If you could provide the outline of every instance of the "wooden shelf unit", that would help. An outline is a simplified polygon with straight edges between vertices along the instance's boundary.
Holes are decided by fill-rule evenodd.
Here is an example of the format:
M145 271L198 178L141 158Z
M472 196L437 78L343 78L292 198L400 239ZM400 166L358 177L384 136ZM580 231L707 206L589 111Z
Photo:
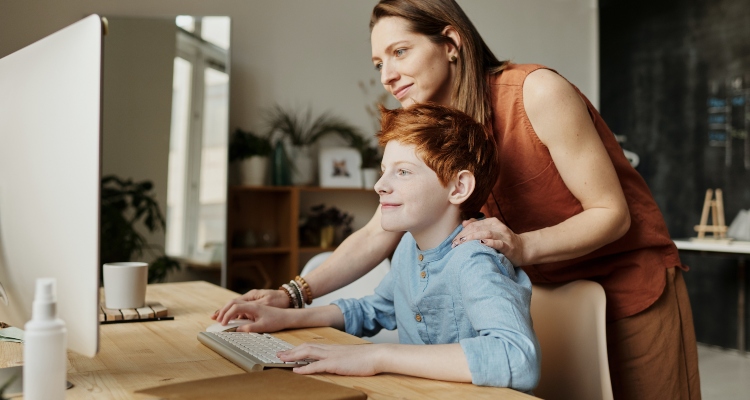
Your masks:
M325 206L337 206L345 212L350 212L339 205L338 200L344 197L365 204L365 210L374 211L378 203L378 195L372 189L346 188L330 188L295 186L231 186L229 190L227 209L227 234L228 242L226 258L227 262L227 288L241 293L254 288L275 288L299 275L303 263L316 254L326 251L331 251L335 248L300 247L298 223L305 200L326 198ZM258 243L257 247L245 247L241 246L245 233L250 230L254 231ZM277 241L270 247L261 247L260 238L264 231L275 233ZM371 218L371 214L355 218Z

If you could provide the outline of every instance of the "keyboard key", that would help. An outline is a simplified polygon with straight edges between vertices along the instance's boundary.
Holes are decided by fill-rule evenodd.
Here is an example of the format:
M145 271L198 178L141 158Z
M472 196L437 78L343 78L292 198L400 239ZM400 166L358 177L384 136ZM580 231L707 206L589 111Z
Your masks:
M306 365L317 360L283 361L277 357L277 352L292 349L294 346L287 342L268 334L233 332L217 332L213 333L201 332L199 339L210 348L246 370L252 371L267 365L277 367L281 366L292 367ZM208 340L204 340L207 336Z

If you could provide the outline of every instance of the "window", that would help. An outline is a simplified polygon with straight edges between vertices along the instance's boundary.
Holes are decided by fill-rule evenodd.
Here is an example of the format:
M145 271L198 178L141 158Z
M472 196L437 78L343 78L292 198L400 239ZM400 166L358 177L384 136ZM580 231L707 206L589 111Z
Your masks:
M229 80L227 72L229 37L229 17L193 17L179 16L175 22L179 27L177 34L177 56L174 62L172 115L168 179L166 250L169 255L202 260L225 241L225 212L226 202Z

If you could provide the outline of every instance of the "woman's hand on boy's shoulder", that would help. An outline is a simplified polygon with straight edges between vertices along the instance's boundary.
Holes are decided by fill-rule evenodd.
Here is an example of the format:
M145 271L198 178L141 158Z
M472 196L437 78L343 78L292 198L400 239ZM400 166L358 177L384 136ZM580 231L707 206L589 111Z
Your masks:
M463 222L463 230L457 235L452 244L455 247L463 243L475 240L479 240L483 244L494 249L502 254L511 261L514 266L521 266L525 265L524 251L523 242L520 236L516 234L504 224L494 217L480 220L474 219L467 220Z

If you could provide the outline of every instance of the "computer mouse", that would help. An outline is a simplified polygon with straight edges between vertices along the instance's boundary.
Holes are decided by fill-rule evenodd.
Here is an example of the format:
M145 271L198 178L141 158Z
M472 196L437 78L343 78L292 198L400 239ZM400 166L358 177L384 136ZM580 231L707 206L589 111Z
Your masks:
M211 325L206 328L206 332L234 332L238 327L254 322L247 319L237 319L235 320L230 320L227 325L221 325L220 323L216 323Z

